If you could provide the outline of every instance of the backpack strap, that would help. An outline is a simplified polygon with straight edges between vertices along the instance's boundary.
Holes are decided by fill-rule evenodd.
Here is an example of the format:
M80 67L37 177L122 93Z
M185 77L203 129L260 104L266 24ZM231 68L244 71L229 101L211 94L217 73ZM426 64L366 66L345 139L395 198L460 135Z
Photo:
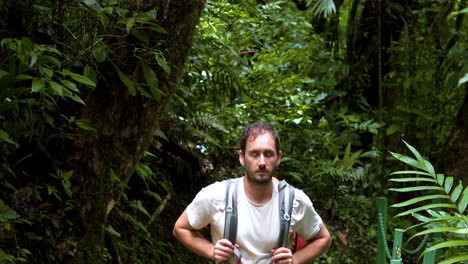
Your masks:
M226 182L225 210L225 220L224 233L223 238L228 239L232 244L236 244L237 232L237 194L239 179L228 179ZM238 248L234 247L233 249L236 257L239 263L242 255ZM234 184L230 184L233 182L234 180Z
M293 203L295 195L295 188L291 185L290 185L284 180L280 182L278 187L279 191L279 211L280 227L280 231L276 246L278 246L275 248L286 247L289 235L289 229L292 211Z
M225 210L225 217L224 238L228 239L233 245L236 241L237 233L237 195L238 179L228 179L226 182ZM234 184L230 184L233 182L234 180Z

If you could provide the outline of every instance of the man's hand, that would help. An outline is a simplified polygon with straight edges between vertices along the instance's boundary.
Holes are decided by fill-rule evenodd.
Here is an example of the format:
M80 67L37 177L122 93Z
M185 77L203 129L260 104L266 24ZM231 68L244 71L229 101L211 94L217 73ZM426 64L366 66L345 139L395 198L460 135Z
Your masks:
M222 239L217 241L214 247L213 258L215 262L216 263L220 263L226 261L228 261L234 253L233 249L233 245L229 240L225 239ZM238 248L239 246L238 244L234 245L234 246Z
M275 250L274 248L272 251L273 256L272 259L275 264L290 264L294 263L293 260L293 256L291 250L287 248L283 247L282 247Z

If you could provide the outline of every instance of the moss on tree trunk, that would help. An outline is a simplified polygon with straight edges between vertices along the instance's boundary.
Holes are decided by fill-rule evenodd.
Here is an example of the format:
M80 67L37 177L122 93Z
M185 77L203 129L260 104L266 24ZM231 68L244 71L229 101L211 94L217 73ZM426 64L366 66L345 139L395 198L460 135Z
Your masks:
M171 68L169 73L160 68L154 69L159 79L159 89L165 93L160 101L151 100L140 95L132 96L110 65L104 65L101 69L107 80L114 80L108 83L100 82L86 100L87 107L83 108L80 118L90 121L91 125L97 129L79 137L74 143L74 149L68 160L75 172L76 187L79 188L77 200L83 227L83 235L79 240L78 253L72 262L79 263L101 263L103 258L105 231L108 215L121 196L122 190L118 181L126 183L132 176L136 165L151 142L154 130L158 127L158 123L165 106L176 89L189 53L195 28L204 7L204 1L200 0L192 1L170 1L152 1L151 4L139 1L136 8L155 8L160 25L169 33L163 34L154 33L150 38L156 43L161 43L159 47ZM139 67L139 61L134 57L132 52L124 52L119 56L126 56L127 65L118 65L132 72ZM111 175L111 170L119 180L115 180Z

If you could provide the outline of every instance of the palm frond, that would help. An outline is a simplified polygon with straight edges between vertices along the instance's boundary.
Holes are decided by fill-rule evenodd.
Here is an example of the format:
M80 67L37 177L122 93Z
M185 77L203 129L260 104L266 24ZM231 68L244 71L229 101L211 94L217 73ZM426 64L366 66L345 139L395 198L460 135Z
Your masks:
M411 215L421 222L408 228L404 231L425 226L426 230L420 231L409 238L408 242L417 236L439 233L444 235L443 242L438 241L433 245L422 252L419 259L431 250L442 249L459 250L460 253L464 253L468 244L468 218L466 210L468 202L468 188L464 188L462 180L455 186L453 177L447 177L443 174L436 173L434 168L430 162L424 158L416 149L406 142L404 142L411 152L414 154L415 158L396 153L391 153L392 156L404 163L420 170L409 170L393 172L391 175L418 175L417 177L397 178L390 179L390 181L400 183L413 183L417 186L399 188L391 188L388 190L399 192L411 192L420 191L425 193L424 195L407 200L403 202L392 205L392 207L400 208L409 206L414 207L398 214L395 217ZM447 264L461 261L468 260L467 254L461 254L454 257L448 258L438 263L443 263ZM431 200L430 204L416 205ZM418 212L425 212L430 216L424 216ZM418 186L419 182L424 182L425 186Z

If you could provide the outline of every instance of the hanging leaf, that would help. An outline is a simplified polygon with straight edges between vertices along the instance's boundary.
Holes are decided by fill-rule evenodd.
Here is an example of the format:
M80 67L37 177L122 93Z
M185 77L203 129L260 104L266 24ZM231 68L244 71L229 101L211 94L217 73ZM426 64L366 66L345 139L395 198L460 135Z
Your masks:
M92 50L92 54L98 63L102 63L108 56L108 46L103 44L99 44L101 45L96 45Z
M130 31L133 27L134 26L136 21L135 18L131 18L127 21L126 26L127 33L130 33Z
M65 69L60 72L64 75L69 76L76 81L83 84L88 85L95 87L96 85L95 83L86 77L82 75L74 73L68 70Z
M61 83L71 90L77 92L79 92L79 90L76 85L76 84L70 81L66 80L60 80Z
M80 119L78 120L76 120L75 124L80 128L85 130L92 131L97 131L97 129L89 125L89 121L88 120Z
M44 87L45 86L44 79L42 78L37 78L37 77L33 79L31 89L32 92L37 92L41 91Z
M130 206L136 209L144 214L149 217L151 217L147 210L144 208L141 202L142 201L132 201L131 203L130 201Z
M159 88L158 90L159 82L158 78L156 74L148 64L142 63L142 68L145 80L150 89L151 94L154 99L159 101L164 94Z
M58 95L63 96L63 91L64 87L61 85L53 81L49 81L49 84L50 86Z
M0 131L0 140L1 140L10 144L12 144L16 146L16 147L20 146L15 141L11 139L9 134L3 130L1 128Z
M169 74L170 72L170 68L166 60L163 55L159 54L155 54L155 58L159 66L161 66L165 72Z
M122 72L117 68L116 69L116 70L120 79L122 82L128 89L131 95L134 96L136 95L136 90L137 90L136 86L136 82L134 81L128 76Z

